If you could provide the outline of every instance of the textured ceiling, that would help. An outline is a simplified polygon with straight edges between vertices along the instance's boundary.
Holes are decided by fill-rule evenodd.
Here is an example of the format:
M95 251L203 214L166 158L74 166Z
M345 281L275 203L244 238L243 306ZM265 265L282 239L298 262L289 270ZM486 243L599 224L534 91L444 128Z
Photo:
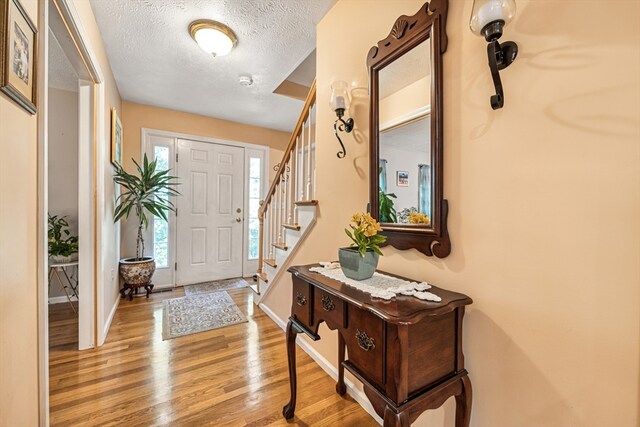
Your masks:
M423 42L379 71L379 82L380 100L430 74L430 39Z
M90 0L94 11L121 96L126 100L286 131L292 130L302 106L302 102L271 93L315 48L316 25L337 0ZM237 47L227 56L214 58L200 49L187 32L189 23L198 19L211 19L219 21L231 27L238 37ZM238 84L239 75L252 75L254 84L248 88Z
M78 92L78 78L76 73L71 64L65 55L60 45L52 32L49 30L48 55L48 62L49 68L48 72L49 86L57 89L61 89L69 91Z
M426 153L430 152L431 130L430 125L431 121L428 115L418 120L380 133L380 146L383 151L385 147L407 151L410 153Z

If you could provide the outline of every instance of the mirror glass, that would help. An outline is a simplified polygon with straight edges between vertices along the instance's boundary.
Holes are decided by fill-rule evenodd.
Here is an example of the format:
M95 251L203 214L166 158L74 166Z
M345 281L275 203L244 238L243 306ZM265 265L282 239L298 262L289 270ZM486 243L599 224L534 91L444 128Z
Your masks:
M431 39L427 39L378 71L379 157L379 218L382 223L392 223L431 229L433 182L431 131Z

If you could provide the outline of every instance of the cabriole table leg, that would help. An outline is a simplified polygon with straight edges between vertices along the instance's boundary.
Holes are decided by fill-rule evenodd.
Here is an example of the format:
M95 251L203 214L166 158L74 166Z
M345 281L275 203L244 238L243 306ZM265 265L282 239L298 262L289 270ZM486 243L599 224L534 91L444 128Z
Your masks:
M286 332L286 339L288 363L289 368L290 390L291 395L290 400L283 408L283 416L288 420L294 417L296 402L296 395L297 383L295 347L296 347L295 341L298 333L302 332L296 324L290 319L287 325Z

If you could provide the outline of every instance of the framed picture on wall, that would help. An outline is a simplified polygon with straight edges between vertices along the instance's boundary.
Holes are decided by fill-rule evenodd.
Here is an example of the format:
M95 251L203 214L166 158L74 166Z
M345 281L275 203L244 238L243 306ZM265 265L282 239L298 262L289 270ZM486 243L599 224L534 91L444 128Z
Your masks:
M409 172L405 171L397 171L396 184L396 186L401 187L405 187L409 186Z
M115 108L111 108L111 162L114 164L122 164L122 150L123 130L121 122L119 117Z
M25 110L32 114L36 114L36 98L37 80L36 76L37 64L37 30L33 23L18 0L0 0L0 90Z

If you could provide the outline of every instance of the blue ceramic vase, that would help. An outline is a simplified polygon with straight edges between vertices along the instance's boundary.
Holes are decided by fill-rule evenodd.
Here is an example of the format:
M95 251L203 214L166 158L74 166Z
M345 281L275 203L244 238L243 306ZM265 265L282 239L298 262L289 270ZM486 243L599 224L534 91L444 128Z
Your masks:
M347 248L339 248L338 256L341 268L346 277L356 280L364 280L370 278L374 273L378 263L379 255L372 250L368 250L363 258L357 248L345 247Z

